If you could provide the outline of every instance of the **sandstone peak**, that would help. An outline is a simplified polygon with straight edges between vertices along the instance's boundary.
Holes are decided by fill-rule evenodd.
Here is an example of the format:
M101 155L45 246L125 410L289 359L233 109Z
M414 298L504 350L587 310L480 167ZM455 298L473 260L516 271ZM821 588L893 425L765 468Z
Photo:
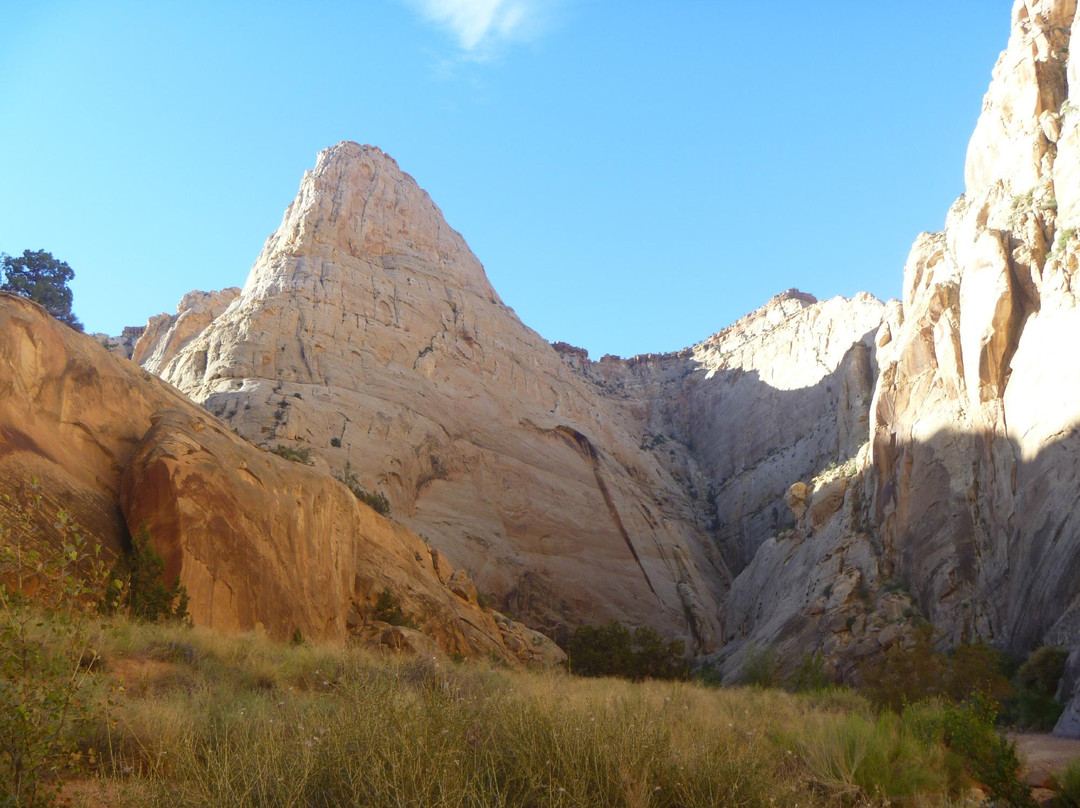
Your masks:
M792 287L773 296L765 305L766 307L782 301L791 300L798 300L810 305L818 302L818 300L813 294L804 292L794 287Z
M611 356L592 364L583 351L548 343L522 324L492 291L481 266L426 193L383 151L345 142L322 152L253 268L239 298L178 350L164 349L155 370L256 443L302 447L334 471L349 467L364 487L387 496L397 517L474 575L477 584L532 620L550 627L615 618L686 638L699 651L716 647L722 598L732 574L760 540L716 517L721 506L771 525L789 483L864 441L868 398L850 393L865 388L866 363L844 358L881 320L880 306L843 302L820 303L795 289L780 295L717 342L729 351L722 372L707 350L625 361ZM688 414L739 413L746 407L762 416L753 428L698 442L684 423ZM775 396L775 379L808 362L814 373L851 381L824 388L809 404ZM779 418L791 429L781 439L807 434L793 460L772 459L769 474L732 481L733 468L751 468L779 449L767 427ZM674 402L694 402L667 425L652 422ZM855 408L839 428L835 412ZM648 449L671 435L663 453ZM811 332L820 323L823 343Z
M106 528L118 518L114 501L119 468L129 469L128 516L180 501L176 514L157 511L158 533L195 537L198 557L216 557L211 523L270 524L275 552L309 573L318 571L302 525L326 523L314 552L324 558L369 554L338 542L333 525L349 522L388 539L359 589L345 576L313 592L304 623L342 630L342 599L361 601L389 579L419 587L420 601L474 608L479 588L548 628L614 618L687 638L698 655L718 651L729 674L753 647L823 652L838 677L854 674L860 661L905 640L914 615L926 615L948 644L981 639L1022 654L1045 642L1070 646L1072 682L1080 680L1080 364L1060 358L1080 330L1080 116L1072 96L1080 82L1080 50L1067 47L1077 21L1075 0L1018 0L1008 47L999 60L968 154L965 195L950 210L944 232L918 236L905 269L903 301L880 302L869 295L824 300L790 289L717 334L681 352L592 362L581 348L544 342L498 300L475 257L416 182L378 148L343 142L321 153L240 292L185 296L176 316L150 322L136 357L257 443L304 449L321 470L348 468L362 486L387 495L404 529L357 508L325 475L290 469L264 453L252 455L226 428L164 417L141 439L151 404L130 399L131 380L110 357L95 378L77 341L66 357L50 349L59 338L20 310L0 322L0 388L16 392L0 400L0 475L43 469L69 487ZM213 575L189 566L207 619L264 620L237 610ZM251 507L201 511L219 490L230 490ZM70 389L77 381L106 406L85 408ZM265 486L292 492L274 507L261 507ZM1080 699L1064 719L1080 734ZM249 593L263 586L250 575L237 578ZM158 385L152 403L176 398ZM424 569L400 579L402 563Z
M764 304L726 328L704 340L699 346L720 344L730 340L734 337L745 337L751 334L761 333L794 316L804 309L818 302L816 297L793 288L775 295Z
M306 259L308 274L320 275L320 262L348 259L379 262L386 272L412 276L426 275L433 280L448 282L496 300L481 266L458 233L448 226L441 211L412 177L401 170L395 160L376 147L344 141L318 153L315 167L304 174L298 194L286 211L279 229L269 238L244 288L245 296L272 296L279 289L304 284L289 259Z
M191 597L190 613L195 623L226 631L261 630L283 640L299 629L305 637L342 640L348 635L386 644L386 631L379 632L372 608L380 592L391 591L433 644L448 653L533 663L556 662L565 656L547 639L460 594L472 585L464 574L437 560L421 537L375 513L331 476L255 448L171 387L130 363L111 355L91 337L74 331L28 300L0 292L0 464L0 488L17 499L32 478L39 480L44 517L62 507L113 555L142 527L148 528L153 545L163 556L167 578L179 577ZM6 521L12 500L0 500L0 517ZM56 529L52 517L39 526L45 536Z
M234 286L218 291L211 292L193 291L183 296L177 307L176 315L162 314L150 318L145 328L141 332L132 349L131 358L138 364L155 373L159 372L169 357L173 356L191 340L199 334L239 296L240 290Z

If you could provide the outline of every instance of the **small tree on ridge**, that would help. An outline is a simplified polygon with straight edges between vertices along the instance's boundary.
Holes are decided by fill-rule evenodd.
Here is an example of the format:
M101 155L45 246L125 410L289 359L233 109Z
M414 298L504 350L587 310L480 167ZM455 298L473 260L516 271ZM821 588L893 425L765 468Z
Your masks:
M83 326L72 312L72 293L67 284L74 278L74 272L67 263L56 259L48 252L43 250L35 251L25 250L21 257L2 255L2 268L4 280L0 286L0 290L28 298L42 305L52 316L77 330L82 330Z

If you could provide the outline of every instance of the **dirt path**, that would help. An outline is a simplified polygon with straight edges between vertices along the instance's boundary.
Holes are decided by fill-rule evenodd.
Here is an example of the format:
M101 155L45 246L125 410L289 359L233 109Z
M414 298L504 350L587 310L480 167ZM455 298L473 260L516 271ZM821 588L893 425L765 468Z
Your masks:
M1080 759L1080 740L1061 738L1049 734L1035 733L1010 733L1009 737L1016 742L1018 753L1023 765L1021 775L1033 788L1033 795L1040 801L1052 795L1047 789L1051 776L1065 769L1070 762Z

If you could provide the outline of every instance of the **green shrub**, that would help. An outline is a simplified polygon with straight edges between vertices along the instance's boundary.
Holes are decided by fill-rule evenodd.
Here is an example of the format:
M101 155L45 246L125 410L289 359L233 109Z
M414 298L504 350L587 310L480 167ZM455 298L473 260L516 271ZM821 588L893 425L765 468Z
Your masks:
M630 678L635 680L652 679L667 679L686 678L688 670L684 657L685 645L682 640L666 640L651 627L643 626L634 630L632 640L634 655L633 667Z
M1018 669L1013 679L1016 692L1014 697L1006 701L1003 719L1006 723L1022 728L1037 731L1050 731L1056 723L1064 707L1055 697L1059 682L1063 674L1068 653L1066 649L1053 646L1044 646L1035 650Z
M403 612L399 599L391 590L383 589L377 597L372 614L373 619L393 625L416 629L418 624Z
M824 657L820 652L812 653L806 653L787 682L788 689L797 692L814 692L826 689L832 684L824 671Z
M999 704L1013 695L1013 689L1003 672L1006 663L1003 653L980 642L972 644L963 644L955 647L947 657L945 668L946 676L942 694L954 701L962 701L973 693L981 694Z
M884 583L883 588L886 593L896 593L910 595L910 588L906 581L902 579L889 579Z
M666 640L650 627L640 627L632 631L617 621L613 621L606 626L583 625L572 634L567 642L568 666L571 672L583 676L616 676L633 680L686 678L688 671L684 658L684 643L680 640Z
M1006 703L1002 719L1007 724L1023 730L1039 732L1051 732L1063 712L1064 705L1051 696L1046 696L1033 691L1024 689L1017 692L1015 696Z
M962 703L947 705L944 709L944 740L951 750L961 757L971 776L984 785L992 799L1003 801L1014 808L1034 808L1035 804L1028 786L1018 778L1020 764L1015 744L997 731L995 725L998 714L998 704L984 694L976 693Z
M1016 676L1016 683L1019 688L1030 690L1046 696L1054 696L1064 672L1069 650L1062 647L1052 646L1042 646L1034 651L1018 670Z
M85 536L63 511L58 512L51 526L60 543L45 539L37 525L45 514L37 484L20 504L5 495L0 502L0 805L40 807L54 804L62 784L58 775L61 763L76 751L76 729L94 719L102 710L107 695L94 674L103 638L94 617L105 590L109 571L100 554L100 545Z
M1065 228L1060 231L1057 239L1052 250L1053 253L1059 253L1063 252L1066 246L1076 233L1078 228L1072 227L1070 228Z
M297 448L292 448L279 444L273 449L273 453L289 461L307 465L311 465L313 461L311 450L307 447Z
M164 562L161 556L150 543L150 536L146 526L142 525L113 568L105 602L108 606L124 608L130 616L138 620L155 621L164 619L183 620L188 616L189 598L185 587L179 583L178 576L169 587L163 584Z
M335 475L336 479L347 487L358 500L362 501L378 513L388 517L391 513L391 506L386 497L381 492L370 492L360 484L359 480L347 461L342 473Z
M777 683L778 665L776 655L772 649L764 648L755 645L751 647L740 671L740 679L743 684L761 687L774 687Z
M708 687L719 687L723 685L723 675L719 666L714 663L706 663L694 669L692 673L692 679L696 682Z
M1056 796L1055 805L1061 808L1080 808L1080 760L1073 760L1063 772L1053 778L1052 788L1057 792Z
M970 693L982 693L996 701L1011 697L1013 690L1002 672L1004 661L1001 653L981 643L957 646L949 655L934 651L932 629L926 625L906 648L897 643L879 658L862 666L860 670L864 691L874 704L900 712L905 705L932 698L940 698L955 702L963 701Z

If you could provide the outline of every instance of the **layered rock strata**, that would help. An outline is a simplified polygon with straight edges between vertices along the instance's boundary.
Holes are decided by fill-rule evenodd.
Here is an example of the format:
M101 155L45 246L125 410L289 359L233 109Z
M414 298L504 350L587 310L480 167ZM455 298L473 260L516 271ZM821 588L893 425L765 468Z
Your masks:
M393 160L374 147L345 142L323 152L256 262L239 298L185 346L171 350L172 333L148 331L139 351L158 357L150 367L254 441L312 449L330 469L348 469L388 498L396 516L470 571L481 586L547 628L615 619L685 637L699 653L717 648L723 606L730 579L752 557L762 528L785 523L781 500L790 480L846 455L866 439L874 333L883 307L871 298L820 303L798 293L781 296L731 330L683 354L594 363L567 346L558 351L521 323L491 288L479 262L424 192Z
M182 324L183 314L153 324L135 350L141 360L256 442L314 449L321 467L352 470L391 499L396 515L473 571L482 585L546 624L617 618L691 638L698 653L712 652L732 677L754 647L825 651L837 675L852 675L859 661L906 636L910 612L930 617L946 646L979 638L1021 654L1046 641L1074 647L1072 681L1080 681L1080 540L1074 515L1080 488L1080 371L1066 351L1080 330L1075 288L1080 252L1080 116L1076 99L1080 57L1068 48L1076 20L1076 0L1016 0L1008 46L999 60L967 156L965 193L950 210L943 233L920 235L904 270L903 303L885 306L865 297L821 302L789 292L710 340L678 354L592 361L578 348L548 345L521 324L490 287L477 260L414 181L377 149L344 143L322 153L237 297ZM843 473L821 472L832 461Z
M440 648L450 654L499 658L511 663L554 663L564 655L545 637L480 606L470 581L411 531L378 515L328 474L288 461L248 444L168 385L49 316L40 306L0 293L0 485L9 496L0 501L0 520L17 525L20 498L35 480L43 501L40 531L47 539L61 508L114 555L124 550L134 532L145 527L165 561L167 579L178 577L191 596L190 611L195 623L227 631L260 630L283 640L299 630L304 637L338 640L357 635L385 645ZM417 630L379 624L372 619L381 593L390 592Z
M873 392L870 461L859 470L863 516L845 508L811 531L819 560L842 554L838 572L855 557L867 608L881 604L886 581L898 592L911 591L913 606L932 621L943 647L981 640L1022 656L1044 642L1080 649L1080 532L1075 513L1080 490L1080 372L1061 352L1080 332L1075 286L1080 248L1076 235L1080 209L1080 138L1072 98L1080 76L1080 59L1069 51L1071 34L1077 24L1075 0L1022 0L1014 5L1010 42L998 61L968 153L965 192L949 212L944 232L919 236L904 270L903 306L889 309L875 341L879 371ZM849 646L852 652L835 660L842 666L874 643L886 645L905 633L900 619L851 643L842 630L828 630L828 610L814 630L799 618L814 608L813 584L804 593L789 570L814 571L818 562L799 561L805 546L769 539L751 563L745 596L741 580L733 584L730 609L725 656L734 660L750 642L782 646L801 630L822 648ZM1065 720L1078 732L1080 709L1072 705Z
M979 638L1021 653L1044 641L1079 642L1080 526L1075 517L1080 491L1080 366L1062 357L1062 348L1080 335L1080 311L1074 290L1080 246L1075 236L1077 181L1076 124L1069 99L1077 80L1080 55L1070 55L1069 42L1076 15L1075 0L1017 2L1009 46L999 59L968 154L965 193L948 214L945 232L920 236L905 267L903 313L883 336L878 355L881 371L873 403L873 459L876 477L875 517L890 575L909 582L923 609L951 643Z
M126 535L126 524L119 506L121 480L155 411L167 407L191 407L191 403L168 384L107 351L91 337L74 332L46 314L43 309L21 297L0 293L0 490L14 495L36 480L49 513L63 508L75 514L81 524L117 553Z

